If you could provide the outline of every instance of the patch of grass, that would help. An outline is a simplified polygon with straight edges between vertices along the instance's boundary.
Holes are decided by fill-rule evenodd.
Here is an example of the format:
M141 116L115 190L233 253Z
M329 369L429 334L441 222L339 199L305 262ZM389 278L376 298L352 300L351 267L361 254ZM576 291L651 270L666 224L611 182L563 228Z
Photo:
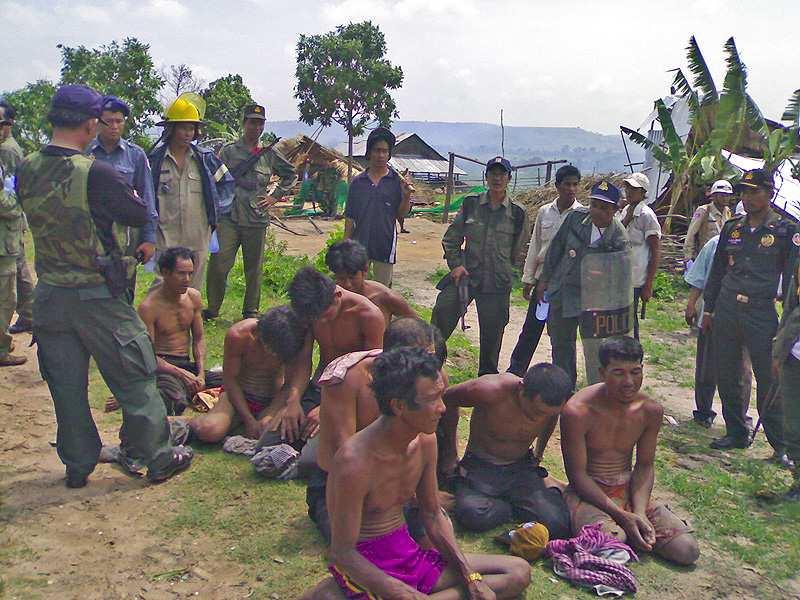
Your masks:
M446 370L448 374L450 384L454 385L477 377L477 366L479 355L479 350L461 331L454 331L447 342L448 356L446 363ZM412 303L412 307L424 321L430 322L432 309Z

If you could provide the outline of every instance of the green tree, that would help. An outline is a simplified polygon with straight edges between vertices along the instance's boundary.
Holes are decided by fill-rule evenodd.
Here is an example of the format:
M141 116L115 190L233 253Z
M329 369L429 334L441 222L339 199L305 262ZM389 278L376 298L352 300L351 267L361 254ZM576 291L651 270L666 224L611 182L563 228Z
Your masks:
M153 63L148 45L130 37L123 40L121 44L117 41L96 48L59 46L62 54L61 84L85 84L97 90L101 93L115 95L125 100L131 108L131 114L128 120L127 130L129 137L141 140L146 130L154 124L154 117L161 113L162 107L158 100L158 94L164 83Z
M43 79L32 83L28 83L24 88L2 94L6 101L16 109L16 118L14 128L15 136L25 152L28 153L38 149L47 142L51 133L51 128L46 118L52 98L57 87L51 82Z
M318 121L325 128L336 122L344 128L348 136L348 182L352 173L352 153L353 137L363 134L367 125L373 121L388 126L393 118L398 116L395 102L388 90L400 89L403 79L402 69L391 64L386 58L386 44L384 35L377 26L366 20L365 22L338 26L334 31L317 35L301 35L297 45L296 86L295 93L302 122L311 125Z
M214 138L235 136L240 129L242 114L242 109L245 105L254 103L250 90L244 83L240 74L229 74L211 82L202 94L207 103L207 109L205 117L207 136Z

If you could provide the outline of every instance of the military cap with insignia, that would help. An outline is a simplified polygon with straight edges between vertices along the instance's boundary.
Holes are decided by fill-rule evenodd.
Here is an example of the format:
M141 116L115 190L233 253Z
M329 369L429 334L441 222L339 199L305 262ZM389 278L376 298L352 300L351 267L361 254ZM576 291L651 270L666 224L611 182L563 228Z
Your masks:
M262 120L266 120L266 112L264 106L256 104L248 104L243 109L243 119L253 118Z
M508 173L512 173L512 168L511 164L509 160L500 156L498 156L489 160L486 165L486 172L488 172L490 168L494 167L495 165L499 165Z
M764 169L754 169L745 172L740 182L736 184L736 190L740 191L745 188L763 188L771 191L774 187L774 180L771 173Z
M620 190L614 185L606 180L602 180L594 185L591 190L590 199L595 199L612 204L617 205L620 198Z

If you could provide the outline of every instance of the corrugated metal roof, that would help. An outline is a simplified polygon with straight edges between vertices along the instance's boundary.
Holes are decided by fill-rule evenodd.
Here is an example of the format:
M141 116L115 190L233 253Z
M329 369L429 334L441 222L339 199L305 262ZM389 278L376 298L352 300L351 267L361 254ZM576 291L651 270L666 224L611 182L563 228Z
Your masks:
M398 156L393 156L389 162L392 167L401 172L407 169L412 173L438 173L447 174L449 167L448 161L444 161L432 160L414 157ZM461 175L466 175L466 172L454 165L454 174Z

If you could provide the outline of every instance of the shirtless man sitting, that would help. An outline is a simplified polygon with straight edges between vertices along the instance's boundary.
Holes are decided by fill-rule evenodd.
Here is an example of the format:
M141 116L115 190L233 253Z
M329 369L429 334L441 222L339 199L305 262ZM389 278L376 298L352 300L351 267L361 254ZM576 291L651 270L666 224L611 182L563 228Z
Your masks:
M205 351L204 331L201 315L201 293L190 286L195 267L195 254L185 247L172 247L165 250L158 259L158 267L164 284L152 288L138 308L139 315L146 326L154 347L157 361L156 375L158 389L165 403L168 415L181 414L194 395L205 387L204 359ZM193 360L189 355L190 344Z
M367 279L369 259L365 247L357 241L349 239L334 243L327 252L325 262L332 273L337 284L347 290L365 296L379 308L383 314L387 328L393 317L417 317L416 313L400 294L379 282Z
M443 396L448 410L459 407L474 407L470 421L469 439L464 456L455 470L455 516L462 526L471 531L484 531L513 520L520 522L538 521L547 527L551 539L570 538L569 512L559 489L546 484L547 471L539 463L556 424L563 404L572 393L571 379L562 369L551 364L541 363L530 368L523 379L511 373L486 375L449 388ZM445 440L441 455L447 471L452 472L456 461L458 416L445 420ZM530 449L535 439L535 450Z
M573 533L577 534L584 525L601 522L603 530L638 550L651 551L662 558L681 565L691 565L699 558L699 549L689 527L665 505L651 503L651 495L654 483L654 461L659 430L662 422L663 407L640 391L643 377L643 351L639 342L628 336L605 339L600 345L599 354L601 383L589 386L578 392L566 403L561 416L561 445L569 486L565 491L565 499L570 509ZM632 466L634 446L636 450L636 463Z
M321 375L319 381L321 392L319 446L317 452L317 463L321 471L310 478L306 496L309 516L315 523L326 542L330 542L330 521L326 505L326 490L327 474L332 467L334 456L345 441L378 418L380 411L371 388L371 366L381 351L377 350L350 353L332 361ZM436 354L441 366L444 357L438 354L445 351L445 345L438 331L417 317L403 317L392 322L384 335L383 344L384 351L402 347L419 347Z
M292 308L302 322L308 324L313 338L319 346L319 360L315 373L299 401L290 397L282 417L282 429L285 433L284 440L296 447L302 444L303 431L307 440L313 437L318 429L321 394L317 381L324 368L334 359L351 352L381 348L384 330L384 319L379 309L364 297L339 287L329 278L310 266L298 271L288 287L288 292ZM310 347L298 360L302 368L310 375L312 356Z
M432 598L442 600L466 597L475 600L517 598L530 583L530 567L526 561L516 557L484 555L464 555L458 547L451 523L440 506L436 478L437 445L435 432L439 419L445 410L441 395L445 386L436 358L421 348L398 348L376 356L372 366L372 388L381 413L377 420L345 441L337 453L330 475L329 492L329 511L333 515L330 571L333 575L305 594L303 599L382 598ZM423 550L409 535L403 519L403 507L416 493L426 532L432 544L432 549Z
M307 330L288 305L273 308L256 318L248 318L234 324L227 332L224 339L223 376L224 389L215 405L209 413L194 418L187 423L197 437L208 444L220 441L232 430L243 423L245 436L258 440L264 432L277 429L283 409L293 400L298 403L308 379L308 372L297 366L297 358L305 353L310 354L312 342Z

